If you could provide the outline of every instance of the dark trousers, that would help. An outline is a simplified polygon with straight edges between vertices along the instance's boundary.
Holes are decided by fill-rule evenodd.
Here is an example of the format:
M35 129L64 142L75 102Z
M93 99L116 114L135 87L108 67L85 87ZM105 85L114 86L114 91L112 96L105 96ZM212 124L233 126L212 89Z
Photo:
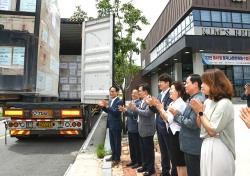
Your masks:
M116 160L116 161L120 160L121 152L121 130L109 130L110 146L111 146L112 154L112 160Z
M169 135L166 130L166 133L162 134L157 130L158 141L160 148L161 155L161 159L162 173L164 174L169 173L170 169L170 162L169 147L170 149L169 140ZM171 174L171 176L175 176L179 175L177 173L176 166L172 165Z
M189 154L184 152L185 162L186 162L187 170L188 175L193 176L200 176L200 155L195 155Z
M143 137L140 136L140 145L141 153L142 163L143 167L147 168L147 171L150 172L154 172L155 170L154 166L155 160L154 145L153 136Z
M142 163L141 160L140 144L139 137L139 133L132 133L128 132L129 145L130 153L131 162L133 163L137 163L141 164Z

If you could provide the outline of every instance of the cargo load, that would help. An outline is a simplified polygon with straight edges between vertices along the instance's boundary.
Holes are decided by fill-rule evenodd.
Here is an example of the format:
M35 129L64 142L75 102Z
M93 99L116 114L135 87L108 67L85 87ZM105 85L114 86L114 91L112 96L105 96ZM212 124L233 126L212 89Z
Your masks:
M0 94L7 94L30 95L44 97L58 97L59 67L60 27L60 16L57 1L46 0L38 1L26 1L22 0L18 1L14 0L6 0L4 1L0 1L0 24L2 29L0 33L0 79L2 83L0 87ZM6 12L1 14L1 12L8 11L8 13Z

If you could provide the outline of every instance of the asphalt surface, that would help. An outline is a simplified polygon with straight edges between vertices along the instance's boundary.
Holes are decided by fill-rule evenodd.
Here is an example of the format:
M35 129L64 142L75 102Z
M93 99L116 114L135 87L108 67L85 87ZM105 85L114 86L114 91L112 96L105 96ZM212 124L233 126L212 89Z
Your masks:
M80 138L65 137L57 136L41 136L35 139L31 139L19 140L15 138L11 138L7 131L7 145L5 145L5 129L3 121L0 121L0 157L1 155L0 164L0 176L63 176L68 168L75 160L78 154L79 150L82 146L84 142L84 139ZM96 115L92 118L94 124L100 115ZM94 150L93 153L97 153Z

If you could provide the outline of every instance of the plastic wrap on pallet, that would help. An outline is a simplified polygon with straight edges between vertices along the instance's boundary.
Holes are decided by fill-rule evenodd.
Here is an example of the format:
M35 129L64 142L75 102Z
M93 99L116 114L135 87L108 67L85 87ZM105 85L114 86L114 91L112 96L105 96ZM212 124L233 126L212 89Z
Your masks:
M0 75L23 75L24 73L24 61L25 47L21 47L5 46L0 46Z
M15 94L36 96L43 97L58 97L59 70L60 24L60 17L57 0L45 0L41 1L27 0L20 0L20 8L19 10L21 15L24 12L34 12L33 16L14 15L6 13L0 15L0 24L4 24L4 30L0 31L0 83L0 94L4 95L8 93ZM9 11L13 4L16 4L16 1L1 0L0 8L5 8L4 10ZM40 18L35 18L38 14Z
M59 52L60 22L60 18L57 1L44 0L42 1L40 17L40 21L39 38L38 44L37 79L37 85L36 92L43 96L49 96L58 97L59 70Z
M60 73L59 90L59 97L60 99L69 100L80 100L81 96L81 82L78 81L81 80L81 56L77 55L60 55L60 67L59 71Z
M0 15L0 24L4 25L4 29L12 30L27 31L30 33L34 33L35 17L33 16L29 16L11 15Z
M16 11L16 4L17 0L0 0L0 10L7 11Z

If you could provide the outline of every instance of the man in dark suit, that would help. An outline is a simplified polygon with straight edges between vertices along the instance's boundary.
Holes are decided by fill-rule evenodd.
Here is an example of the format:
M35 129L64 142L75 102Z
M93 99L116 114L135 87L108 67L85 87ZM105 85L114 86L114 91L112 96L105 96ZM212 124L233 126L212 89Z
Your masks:
M129 104L130 109L138 114L138 127L141 153L142 161L142 167L137 170L139 172L144 172L143 176L149 176L155 173L154 162L155 164L154 143L153 139L155 132L155 113L150 110L148 105L145 100L150 97L149 92L150 94L150 88L148 84L144 83L139 86L139 94L142 99L143 97L140 107L136 107L136 105L132 103Z
M245 89L241 96L242 101L243 100L247 100L247 107L250 107L250 84L248 83L246 83L244 87Z
M161 156L161 161L162 171L161 176L170 176L170 168L171 170L171 176L177 176L177 172L176 168L173 164L172 166L172 170L170 166L169 147L169 136L166 125L166 122L164 122L157 109L154 106L150 109L156 113L156 127L158 140L160 148ZM169 91L172 81L172 77L167 74L163 74L159 76L158 80L158 84L159 88L161 91L158 96L157 98L160 102L164 104L164 108L166 111L168 106L172 101L173 100L169 97L170 95Z
M128 166L126 167L132 166L133 169L136 168L140 167L142 165L141 158L140 145L139 141L138 122L137 123L138 118L138 114L135 112L130 110L129 108L127 109L123 106L119 106L119 110L124 113L127 117L127 120L126 127L127 125L129 144L130 156L131 162L125 165ZM131 103L133 103L137 106L135 107L139 107L141 103L141 101L139 98L139 94L138 89L133 89L131 95L132 99Z
M102 107L102 110L108 113L108 124L109 132L110 144L112 152L112 156L109 158L105 160L110 161L114 162L112 164L113 166L118 164L120 162L121 150L121 138L122 124L122 120L121 113L118 108L118 106L122 106L123 104L122 100L120 100L118 96L119 90L120 89L114 86L113 86L109 88L110 96L110 101L102 100L99 103L98 101L98 105Z

